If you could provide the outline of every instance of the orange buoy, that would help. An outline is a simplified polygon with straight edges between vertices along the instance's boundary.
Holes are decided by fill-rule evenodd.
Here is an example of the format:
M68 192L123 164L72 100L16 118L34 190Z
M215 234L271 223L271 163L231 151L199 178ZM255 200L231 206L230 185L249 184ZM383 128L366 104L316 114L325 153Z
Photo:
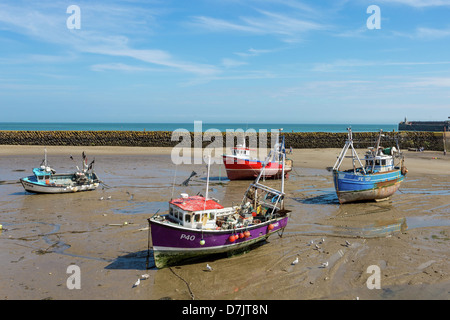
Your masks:
M242 231L239 235L239 238L242 238L240 239L244 238L244 234Z
M273 224L269 224L268 226L268 230L272 230L274 227L274 225Z
M244 232L244 236L247 238L251 236L249 235L251 235L249 231L248 230Z
M255 217L257 216L257 213L256 212L252 212L252 216Z
M228 239L229 239L230 242L234 242L236 240L234 236L235 235L230 235Z

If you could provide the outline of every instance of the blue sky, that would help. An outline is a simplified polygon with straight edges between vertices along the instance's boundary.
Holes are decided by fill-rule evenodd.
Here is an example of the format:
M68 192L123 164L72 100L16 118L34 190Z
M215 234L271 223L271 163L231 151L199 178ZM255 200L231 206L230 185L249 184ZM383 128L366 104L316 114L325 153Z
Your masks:
M0 122L44 121L53 122L192 122L197 119L206 122L278 123L397 123L406 116L411 120L446 120L450 113L450 0L385 0L377 1L355 0L298 1L292 0L210 0L42 1L0 0ZM69 29L66 24L72 13L66 10L71 4L80 7L80 29ZM366 13L370 4L380 7L380 29L368 29L367 22L374 12Z

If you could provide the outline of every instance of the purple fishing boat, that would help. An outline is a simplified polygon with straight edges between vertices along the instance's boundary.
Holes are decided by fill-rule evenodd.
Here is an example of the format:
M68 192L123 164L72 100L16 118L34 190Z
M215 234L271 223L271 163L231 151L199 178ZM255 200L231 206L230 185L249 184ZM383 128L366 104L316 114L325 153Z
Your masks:
M208 198L208 191L205 196L190 196L186 194L181 194L180 198L174 199L169 202L169 212L165 214L156 214L148 219L150 229L155 265L159 268L179 264L187 260L196 259L209 255L221 253L231 254L249 249L253 245L265 240L274 233L282 234L288 222L289 216L289 210L284 210L284 173L281 182L281 191L259 183L263 170L247 190L239 206L224 207L216 201Z

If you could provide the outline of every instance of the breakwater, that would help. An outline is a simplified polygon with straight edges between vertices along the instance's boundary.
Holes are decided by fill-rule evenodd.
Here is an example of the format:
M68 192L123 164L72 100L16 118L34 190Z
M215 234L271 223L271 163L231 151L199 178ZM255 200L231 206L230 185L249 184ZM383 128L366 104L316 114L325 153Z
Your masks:
M0 131L0 145L42 145L49 146L53 145L66 146L125 146L148 147L168 147L181 146L224 147L234 145L240 140L238 132L230 136L219 132L191 133L187 132L176 134L170 131L40 131ZM442 132L404 132L385 132L382 145L386 146L397 145L397 140L401 149L414 148L423 148L427 150L443 151L443 136ZM302 148L342 148L347 138L347 133L311 132L294 132L292 133L284 133L286 146L297 149ZM378 132L354 132L353 137L355 148L366 148L375 144L378 137ZM251 133L246 133L247 145L251 147L256 145L260 146L265 144L270 148L271 142L271 132L266 135Z

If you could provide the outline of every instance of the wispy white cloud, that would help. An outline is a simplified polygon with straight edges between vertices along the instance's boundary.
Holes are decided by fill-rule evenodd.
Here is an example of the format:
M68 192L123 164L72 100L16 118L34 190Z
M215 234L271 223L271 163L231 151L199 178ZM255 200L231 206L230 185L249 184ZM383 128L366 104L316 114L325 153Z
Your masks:
M193 18L192 24L199 26L210 31L239 31L251 33L262 33L262 31L257 28L250 26L242 24L230 22L222 19L213 18L204 16L197 16Z
M444 29L438 29L430 28L421 27L417 28L415 36L418 38L430 40L438 39L448 37L450 36L450 28Z
M412 61L408 62L402 61L380 61L358 60L352 60L338 60L328 63L317 63L312 66L312 71L321 72L340 72L354 68L370 67L403 66L420 66L443 65L450 65L450 61Z
M421 8L426 7L427 7L450 6L450 1L448 0L380 0L377 2L381 3L398 4L407 5L413 7Z
M338 97L348 99L350 98L349 92L358 93L358 96L362 95L362 92L367 90L373 83L374 81L354 79L349 79L347 80L330 80L308 81L304 82L300 85L282 88L269 94L273 98L284 98L292 96L307 97L315 96L320 97L331 97L336 98Z
M258 55L274 52L279 50L277 49L255 49L251 48L246 51L242 52L236 52L233 54L243 57L249 57L260 56Z
M284 14L273 12L266 10L255 9L256 14L253 16L241 16L235 21L228 20L203 16L196 16L192 18L191 25L199 27L205 30L217 32L240 32L248 34L263 35L273 35L279 37L282 41L289 42L295 42L300 41L303 36L308 32L322 30L326 29L326 25L321 23L301 18L294 17Z
M162 71L161 69L130 65L121 63L108 63L106 64L95 64L91 66L91 70L100 72L107 71L113 71L132 72L147 72Z
M217 67L210 65L200 64L189 62L180 61L174 58L168 53L162 50L140 49L132 49L127 46L115 47L89 45L79 49L83 51L87 52L111 56L124 57L132 58L141 61L161 66L164 66L200 75L210 75L218 73L220 71Z
M222 58L222 65L227 68L233 68L248 64L246 63L248 62L240 61L228 58L224 58L223 60Z
M142 30L139 23L134 20L133 12L140 12L140 10L133 10L129 7L124 6L120 7L116 4L103 6L87 3L82 6L81 17L81 30L69 30L66 26L66 19L70 16L65 14L66 5L59 3L59 12L53 5L50 9L45 6L36 8L32 6L25 6L6 4L0 4L0 29L5 29L28 37L34 40L57 45L81 53L93 53L103 55L130 58L155 65L173 68L180 71L201 75L210 75L219 72L218 68L210 65L186 61L177 58L168 52L160 49L135 49L130 43L129 37L121 33L121 30ZM116 65L116 70L123 70L125 65L120 66ZM110 20L109 14L113 14L114 20ZM123 28L124 24L128 28ZM138 15L139 20L142 16Z
M450 77L424 77L420 78L412 79L412 81L408 81L403 83L403 86L412 88L425 87L446 88L450 88Z

